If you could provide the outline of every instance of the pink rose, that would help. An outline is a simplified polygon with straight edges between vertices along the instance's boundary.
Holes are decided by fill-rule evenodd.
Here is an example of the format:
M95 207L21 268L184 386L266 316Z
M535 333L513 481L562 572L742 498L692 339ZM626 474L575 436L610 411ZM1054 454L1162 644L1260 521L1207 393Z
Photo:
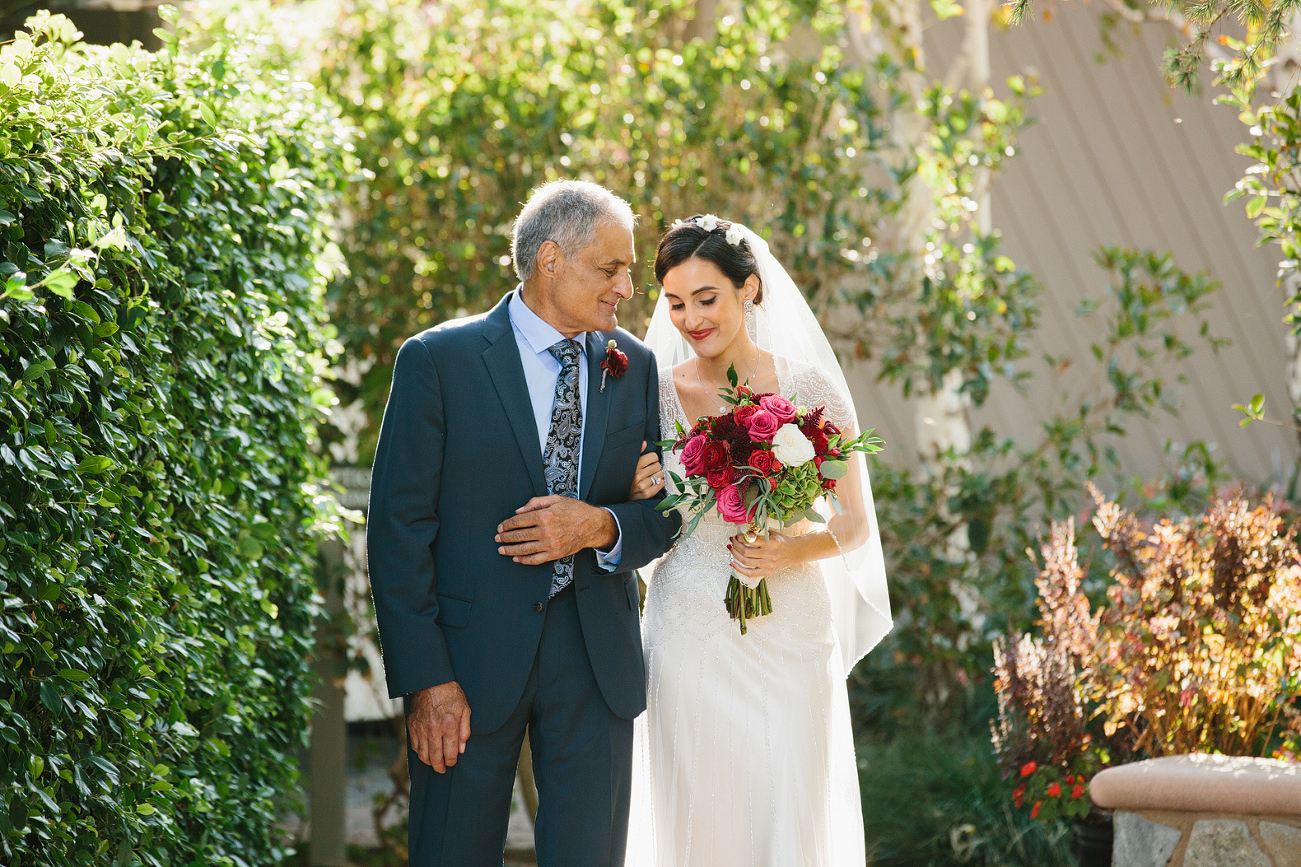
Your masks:
M752 439L766 442L770 441L782 424L774 414L762 408L748 419L748 430Z
M728 485L717 493L717 508L720 515L725 521L735 524L748 524L753 516L752 511L745 508L744 501L744 494L737 485Z
M681 462L689 475L698 475L702 473L704 468L704 454L707 438L703 435L697 435L688 439L682 451Z
M793 403L780 395L772 394L760 398L759 405L778 418L779 426L793 421L796 416L796 408Z

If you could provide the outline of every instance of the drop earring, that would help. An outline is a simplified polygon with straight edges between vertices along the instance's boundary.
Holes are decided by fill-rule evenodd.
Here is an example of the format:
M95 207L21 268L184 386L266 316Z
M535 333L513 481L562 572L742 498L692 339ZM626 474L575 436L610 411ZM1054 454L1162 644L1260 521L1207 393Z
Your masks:
M751 316L754 314L755 304L752 300L747 299L744 303L744 312L746 316Z

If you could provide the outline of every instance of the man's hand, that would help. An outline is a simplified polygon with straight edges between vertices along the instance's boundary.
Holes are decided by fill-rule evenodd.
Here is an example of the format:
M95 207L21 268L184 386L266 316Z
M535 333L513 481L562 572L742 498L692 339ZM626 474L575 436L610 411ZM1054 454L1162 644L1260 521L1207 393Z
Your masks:
M456 764L458 756L463 753L470 734L470 709L463 691L456 681L446 683L419 690L411 694L411 709L406 719L411 745L422 762L431 766L440 774Z
M496 539L499 544L499 553L510 557L517 563L536 565L557 560L587 548L609 549L617 539L618 526L613 516L607 510L570 497L550 495L531 499L510 518L498 525Z

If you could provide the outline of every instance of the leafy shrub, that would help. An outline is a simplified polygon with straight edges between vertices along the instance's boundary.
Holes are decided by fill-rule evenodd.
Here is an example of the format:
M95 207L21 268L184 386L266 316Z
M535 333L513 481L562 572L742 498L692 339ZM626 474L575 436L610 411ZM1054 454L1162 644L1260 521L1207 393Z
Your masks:
M348 132L299 85L241 80L222 46L198 56L175 46L159 54L86 46L67 20L42 14L0 52L0 470L0 860L8 865L267 865L280 857L272 829L291 781L309 710L314 538L329 520L315 482L322 468L309 449L323 361L326 220Z
M1055 524L1038 579L1042 636L999 648L1000 715L993 737L1004 769L1040 785L1128 759L1201 752L1237 755L1294 755L1301 726L1301 648L1294 639L1301 630L1301 550L1270 499L1254 508L1241 496L1220 498L1195 519L1160 520L1148 527L1115 503L1105 501L1095 492L1094 525L1113 562L1106 606L1094 609L1081 589L1082 572L1072 524Z

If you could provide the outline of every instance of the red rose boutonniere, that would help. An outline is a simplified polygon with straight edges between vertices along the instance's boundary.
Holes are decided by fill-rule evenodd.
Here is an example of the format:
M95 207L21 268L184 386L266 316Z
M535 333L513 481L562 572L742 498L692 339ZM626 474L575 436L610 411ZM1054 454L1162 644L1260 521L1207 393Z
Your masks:
M625 353L617 349L616 340L610 339L607 345L607 354L605 360L601 362L600 367L603 371L601 380L600 391L604 392L607 374L617 379L621 378L628 370L628 359Z

